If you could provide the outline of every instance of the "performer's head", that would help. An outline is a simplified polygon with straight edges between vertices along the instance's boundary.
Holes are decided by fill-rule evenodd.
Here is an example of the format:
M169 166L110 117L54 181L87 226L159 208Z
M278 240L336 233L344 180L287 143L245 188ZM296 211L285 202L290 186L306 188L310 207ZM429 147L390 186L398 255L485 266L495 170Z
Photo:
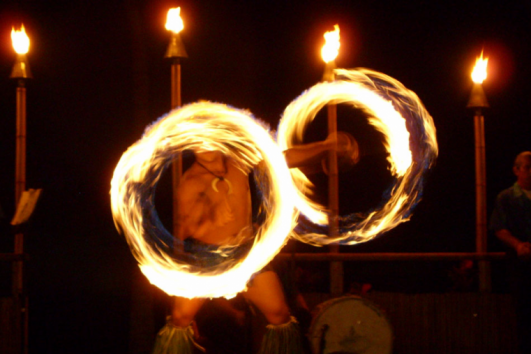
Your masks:
M513 170L517 178L517 182L521 188L531 190L531 151L524 151L517 155L514 163Z

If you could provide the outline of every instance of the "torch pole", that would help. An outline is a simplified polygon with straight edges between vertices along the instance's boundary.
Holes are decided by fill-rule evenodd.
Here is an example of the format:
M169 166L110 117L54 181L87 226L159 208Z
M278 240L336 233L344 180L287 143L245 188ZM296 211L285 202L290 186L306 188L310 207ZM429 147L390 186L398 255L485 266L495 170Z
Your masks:
M188 58L187 53L180 37L179 33L172 32L171 39L166 51L165 58L171 59L171 110L181 106L181 58ZM178 240L178 232L179 228L178 217L178 198L177 191L182 173L182 155L178 154L174 159L172 165L172 195L173 207L172 211L173 221L173 234Z
M177 236L179 228L178 217L178 196L177 191L182 174L182 153L177 155L172 164L172 179L173 201L173 235ZM179 58L174 58L171 67L171 108L174 109L181 106L181 66Z
M16 93L16 145L15 178L15 208L18 206L22 193L25 189L26 183L26 92L25 81L19 78ZM20 249L22 254L22 245ZM15 248L18 246L15 243Z
M334 238L338 236L339 197L338 169L337 154L337 146L333 149L329 150L328 157L328 189L329 215L329 237ZM334 296L342 295L344 286L343 281L343 263L340 261L332 261L330 264L330 293ZM328 125L328 135L337 134L337 105L333 103L327 105ZM326 64L325 73L323 79L326 81L335 81L335 76L334 71L336 62L332 61ZM339 245L330 245L329 253L334 254L339 254Z
M467 107L474 109L475 155L476 193L476 253L484 255L487 251L487 214L486 191L486 169L485 146L484 119L481 109L489 107L486 97L481 84L475 83L473 87ZM478 263L479 288L480 292L489 292L491 289L490 264L487 260L480 260Z
M26 186L26 91L24 79L19 79L16 94L16 148L15 171L15 211L18 206L23 192ZM13 292L18 296L22 296L23 292L23 261L15 261L13 272L14 277L13 282ZM14 254L24 254L24 236L22 232L17 232L14 241Z
M15 65L13 67L10 78L17 79L16 100L16 145L15 168L15 211L20 203L21 197L26 187L26 85L26 80L32 77L27 59L25 54L17 54ZM14 302L14 306L17 312L15 315L15 330L16 336L15 341L20 344L20 353L28 354L28 298L25 293L24 280L24 263L21 259L13 263L13 285L12 290ZM14 253L21 256L24 252L24 234L21 232L16 232L14 240Z
M15 172L15 210L18 207L22 194L26 187L26 88L24 79L19 79L16 94L16 149ZM24 261L15 261L13 264L13 293L15 300L16 308L19 312L17 319L17 326L20 330L21 337L19 341L22 349L22 353L27 354L28 350L28 300L24 290ZM24 252L24 234L21 232L16 232L14 240L14 253L22 255Z
M476 187L476 252L482 254L487 253L487 214L486 191L486 168L485 147L484 118L480 109L478 107L474 116L475 138L475 153ZM488 261L482 260L478 262L479 274L479 289L482 293L491 291L490 264Z

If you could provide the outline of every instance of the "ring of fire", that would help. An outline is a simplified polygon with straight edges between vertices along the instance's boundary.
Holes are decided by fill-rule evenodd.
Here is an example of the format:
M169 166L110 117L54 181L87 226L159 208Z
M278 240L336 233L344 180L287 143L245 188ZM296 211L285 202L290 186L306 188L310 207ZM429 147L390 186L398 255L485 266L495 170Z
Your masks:
M408 220L412 209L420 199L422 192L422 178L425 171L430 168L437 155L438 151L433 121L415 93L409 90L396 80L384 74L364 69L353 70L335 69L339 80L317 84L305 92L287 107L279 124L277 140L280 147L284 150L302 142L305 130L321 108L328 104L348 103L357 108L363 109L367 114L369 123L385 137L384 144L389 154L390 171L395 181L391 187L383 206L371 211L361 220L353 215L339 216L340 235L331 239L325 232L311 229L318 229L317 225L328 225L328 218L325 207L314 202L305 195L311 190L312 185L308 178L298 169L291 169L292 177L297 188L296 206L313 225L296 231L293 236L301 241L315 245L322 245L334 243L347 244L354 244L367 241L383 233Z
M113 217L117 228L122 231L144 275L155 285L170 295L192 298L197 297L230 297L244 290L251 276L271 261L285 243L292 229L297 216L293 202L295 191L283 154L264 126L254 119L249 112L235 109L222 104L199 102L174 110L147 128L142 138L130 147L122 156L115 170L111 184L111 202ZM262 208L265 212L265 219L258 228L252 248L243 259L234 260L230 252L239 245L230 245L216 252L227 252L227 261L213 268L204 269L193 267L182 259L171 254L172 243L179 242L162 225L154 207L154 192L161 175L177 154L187 149L199 148L219 150L233 159L241 170L248 172L254 169L257 186L262 195ZM260 161L263 167L256 167Z

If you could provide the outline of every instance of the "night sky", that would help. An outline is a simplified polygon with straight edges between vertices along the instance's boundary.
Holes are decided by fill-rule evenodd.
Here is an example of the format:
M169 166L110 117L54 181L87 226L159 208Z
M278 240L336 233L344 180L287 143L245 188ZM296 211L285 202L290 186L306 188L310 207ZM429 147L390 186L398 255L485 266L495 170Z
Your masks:
M453 5L446 1L371 2L351 1L182 1L178 2L129 0L117 1L18 1L4 0L0 6L0 78L0 172L0 205L4 212L0 252L11 252L8 222L14 213L15 115L15 81L8 78L15 59L10 37L11 27L24 23L32 44L28 56L34 78L27 83L27 188L43 188L43 193L26 238L26 251L32 256L28 269L28 286L31 304L31 346L36 352L127 353L131 295L141 281L124 239L117 233L112 220L109 195L111 175L122 153L141 136L145 127L170 109L170 65L163 57L170 37L163 26L168 8L180 6L185 26L181 36L189 56L182 64L182 103L208 100L246 109L275 128L286 105L321 79L323 68L320 52L324 33L338 24L341 30L341 48L336 64L343 68L365 67L390 75L418 94L435 121L440 151L437 163L426 177L424 196L411 221L367 244L343 249L362 252L473 251L475 246L475 197L473 112L466 108L471 88L470 72L481 49L489 59L489 76L483 85L491 107L485 111L485 129L489 215L497 193L515 182L510 168L517 153L531 149L531 121L528 111L531 53L530 41L531 5L525 1L463 2ZM448 285L445 275L451 265L398 263L390 267L356 263L349 280L370 283L380 291L444 291ZM386 180L385 173L365 178L362 169L355 178L367 186ZM491 237L489 250L500 251L501 247ZM357 192L346 189L343 198L350 198ZM294 249L307 251L307 246L290 245ZM365 163L378 155L369 151Z

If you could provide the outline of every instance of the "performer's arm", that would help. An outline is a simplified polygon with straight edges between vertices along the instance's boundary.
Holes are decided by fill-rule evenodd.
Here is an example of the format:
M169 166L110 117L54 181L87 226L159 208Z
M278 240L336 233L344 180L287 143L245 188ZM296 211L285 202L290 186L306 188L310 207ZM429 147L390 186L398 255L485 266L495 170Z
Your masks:
M522 241L515 237L509 230L505 229L502 229L495 231L495 235L505 244L510 247L514 249L519 257L527 258L531 257L531 243Z
M285 158L289 168L302 167L320 162L321 159L325 157L329 150L336 149L339 153L348 151L350 145L350 141L347 135L340 132L337 134L330 134L326 140L307 144L299 145L284 151Z
M531 258L531 243L520 240L509 230L508 223L508 216L511 211L510 211L506 194L502 192L498 196L496 200L495 207L492 214L490 222L490 227L494 232L497 238L517 253L518 257L527 258Z

